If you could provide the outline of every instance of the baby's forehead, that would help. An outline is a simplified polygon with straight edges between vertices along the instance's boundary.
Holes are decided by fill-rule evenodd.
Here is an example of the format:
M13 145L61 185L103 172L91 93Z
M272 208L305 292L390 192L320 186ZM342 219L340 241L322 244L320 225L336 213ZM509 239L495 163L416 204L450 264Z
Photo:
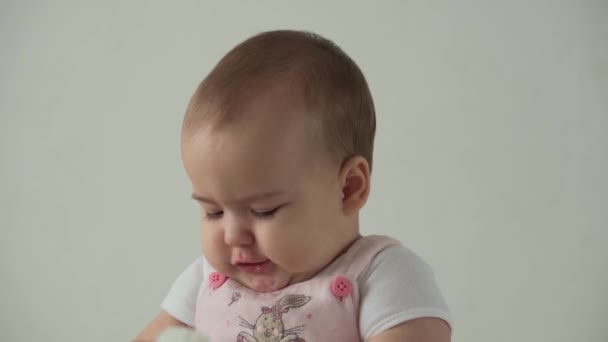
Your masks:
M266 154L271 153L283 158L282 163L286 160L299 163L313 159L325 158L330 149L322 134L309 114L298 109L280 109L256 105L239 113L229 120L216 120L203 126L187 135L183 141L194 140L207 146L215 146L220 157L231 148L237 151L233 156L246 158L250 155Z
M212 100L202 101L189 107L190 117L190 123L184 125L185 130L196 127L195 131L204 130L225 130L256 131L264 130L271 134L273 130L279 133L289 130L296 130L313 134L316 141L322 125L321 111L312 109L304 104L295 94L291 94L280 86L251 92L248 97L234 97L235 103L228 108L220 106Z

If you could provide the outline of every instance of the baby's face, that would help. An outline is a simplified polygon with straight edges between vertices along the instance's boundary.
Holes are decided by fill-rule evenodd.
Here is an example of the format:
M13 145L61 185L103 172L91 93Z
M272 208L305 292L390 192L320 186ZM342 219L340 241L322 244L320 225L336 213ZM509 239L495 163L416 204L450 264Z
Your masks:
M248 287L261 292L275 291L290 284L307 280L326 266L353 237L353 233L345 228L345 219L342 208L342 193L338 176L340 167L330 161L324 149L311 144L312 124L306 114L292 111L286 106L273 105L270 100L252 105L239 121L222 127L206 128L183 139L182 154L185 168L193 186L193 195L202 208L201 238L204 254L212 267Z

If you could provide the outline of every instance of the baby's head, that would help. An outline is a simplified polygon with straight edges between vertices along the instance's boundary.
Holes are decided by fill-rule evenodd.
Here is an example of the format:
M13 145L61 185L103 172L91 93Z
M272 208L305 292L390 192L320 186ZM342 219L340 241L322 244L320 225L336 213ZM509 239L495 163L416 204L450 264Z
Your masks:
M218 271L257 291L268 292L309 279L326 266L358 237L358 212L368 198L375 126L374 106L365 78L354 62L333 43L317 35L294 31L273 31L257 35L238 45L223 58L199 86L192 97L185 116L182 133L182 156L186 171L193 185L193 197L201 204L203 216L201 235L204 254L211 265Z

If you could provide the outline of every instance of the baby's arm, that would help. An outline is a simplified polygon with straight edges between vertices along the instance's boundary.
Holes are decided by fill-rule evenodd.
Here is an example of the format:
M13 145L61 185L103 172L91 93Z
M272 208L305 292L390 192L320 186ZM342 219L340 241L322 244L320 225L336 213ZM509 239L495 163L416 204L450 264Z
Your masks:
M158 342L210 342L207 338L199 334L195 331L191 329L183 328L167 328L159 337Z
M134 341L141 342L150 342L155 341L163 330L170 327L191 327L194 323L194 315L196 304L197 295L203 281L204 275L204 259L200 256L181 273L174 283L162 304L162 310L144 329L137 337Z
M368 342L412 342L416 341L423 342L451 342L451 328L446 322L440 319L427 317L407 321L397 326L372 337Z
M170 327L188 327L187 325L176 319L172 316L166 311L162 310L143 330L135 339L134 342L151 342L155 341L162 332L166 329Z

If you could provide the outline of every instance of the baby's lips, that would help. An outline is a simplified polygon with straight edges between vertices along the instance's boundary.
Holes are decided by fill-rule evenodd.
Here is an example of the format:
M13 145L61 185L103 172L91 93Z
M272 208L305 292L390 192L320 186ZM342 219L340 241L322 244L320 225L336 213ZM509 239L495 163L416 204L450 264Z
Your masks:
M240 259L235 259L231 261L231 264L235 266L242 265L248 265L261 264L266 262L270 260L266 258L238 258Z

